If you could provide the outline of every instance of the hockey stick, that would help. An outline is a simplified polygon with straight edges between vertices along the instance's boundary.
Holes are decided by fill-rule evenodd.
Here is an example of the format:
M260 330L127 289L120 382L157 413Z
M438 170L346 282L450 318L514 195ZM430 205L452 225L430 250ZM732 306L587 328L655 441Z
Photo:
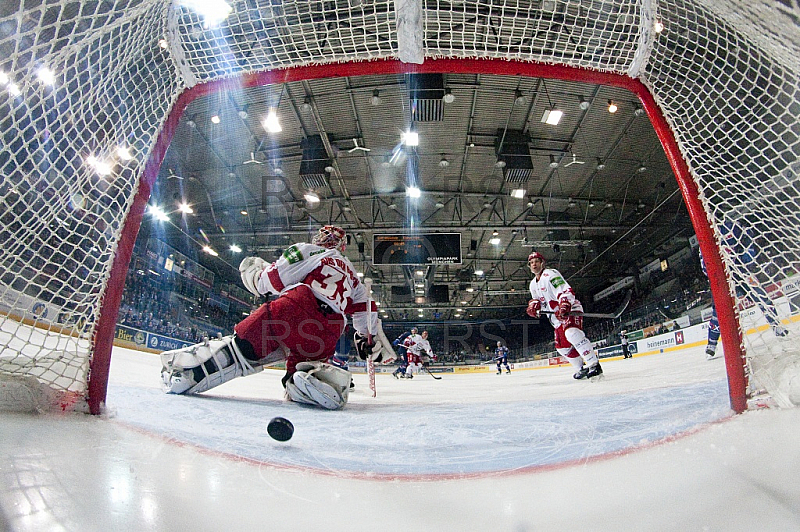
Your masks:
M374 342L371 317L372 319L372 310L371 312L372 301L371 292L372 282L372 278L364 278L364 284L367 291L368 298L367 301L367 313L368 335L368 343L374 346ZM376 397L375 371L374 362L371 356L368 356L366 362L369 381L369 387L372 393L372 397Z
M431 376L435 379L437 380L441 380L442 378L439 376L434 375L428 368L428 367L423 365L423 369Z
M618 309L613 313L587 313L576 311L571 311L568 315L575 316L579 316L593 318L615 319L620 317L622 313L626 310L630 302L632 296L632 292L628 291L625 299ZM555 314L557 311L545 310L541 310L540 314Z

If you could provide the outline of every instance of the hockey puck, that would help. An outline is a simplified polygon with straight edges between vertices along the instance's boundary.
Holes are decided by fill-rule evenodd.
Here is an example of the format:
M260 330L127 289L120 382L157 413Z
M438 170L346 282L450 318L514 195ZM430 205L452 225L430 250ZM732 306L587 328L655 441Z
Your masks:
M294 430L293 424L288 420L282 417L276 417L269 421L267 428L267 433L274 439L278 441L287 441L292 438Z

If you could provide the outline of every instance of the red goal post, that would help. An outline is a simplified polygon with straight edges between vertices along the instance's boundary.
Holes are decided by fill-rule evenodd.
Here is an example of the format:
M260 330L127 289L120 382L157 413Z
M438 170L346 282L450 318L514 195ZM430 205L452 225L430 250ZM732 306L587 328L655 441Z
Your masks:
M0 107L0 129L5 132L6 155L0 158L4 178L2 223L3 239L25 242L25 247L3 246L2 265L7 274L0 288L11 302L0 316L4 346L0 359L0 406L37 394L36 405L101 413L105 402L112 343L128 265L153 184L185 106L200 96L229 89L328 77L419 72L504 74L581 81L625 88L638 96L658 135L677 178L707 264L725 348L731 405L737 413L747 408L747 396L763 388L783 405L800 404L796 347L761 333L750 340L738 318L745 297L734 297L734 288L754 275L719 243L719 219L754 195L778 198L797 211L796 181L786 177L800 150L796 129L781 124L797 107L797 43L792 30L792 13L771 13L769 21L761 21L758 6L769 7L771 2L652 2L595 1L581 9L581 2L552 2L478 3L334 2L317 14L305 3L285 2L280 6L233 2L224 48L191 14L167 1L143 2L134 8L94 6L94 11L67 0L42 9L19 8L19 13L0 14L0 21L17 29L0 41L4 90L12 97ZM87 159L121 137L135 137L135 157L114 162L114 180L98 180L85 168ZM52 296L39 272L58 271L64 259L87 271L86 285ZM69 316L62 325L40 318L27 304L39 296ZM797 267L798 241L787 238L783 250L767 249L770 259ZM64 89L42 89L41 63L60 69ZM777 154L781 161L759 172L760 189L743 177L767 156ZM71 227L62 235L45 209L69 212ZM765 288L784 280L764 263L755 275ZM38 208L28 208L23 184L43 190ZM324 39L306 29L328 28L347 17L350 26L327 32ZM45 337L32 342L19 324L33 324ZM792 236L797 233L763 205L755 213L770 212L774 222ZM49 228L54 234L45 243L28 233ZM415 19L401 10L420 9L420 26L409 28ZM96 235L96 246L79 239L82 230ZM791 303L780 319L789 322L798 310ZM489 40L481 20L492 21L494 41ZM51 146L45 169L37 148ZM81 128L95 128L103 139L89 138ZM103 206L102 216L85 207L93 201ZM756 226L756 238L768 238L770 231ZM766 107L765 115L753 117L753 105ZM653 32L656 22L666 27L662 37ZM86 75L94 61L106 68ZM738 73L747 57L757 58ZM109 99L97 106L87 98ZM777 91L774 104L763 99ZM768 37L782 38L780 47ZM58 352L56 364L48 352Z

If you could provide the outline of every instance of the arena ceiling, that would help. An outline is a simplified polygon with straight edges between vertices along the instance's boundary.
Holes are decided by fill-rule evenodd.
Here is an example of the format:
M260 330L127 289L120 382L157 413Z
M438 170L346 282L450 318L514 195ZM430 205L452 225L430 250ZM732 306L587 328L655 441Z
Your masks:
M195 99L184 112L163 163L151 200L173 214L170 222L159 227L169 244L193 256L222 278L238 282L237 265L243 256L256 254L273 261L290 242L307 241L320 225L332 223L346 228L351 239L345 253L357 268L375 280L376 296L393 321L418 308L438 312L441 319L455 318L457 307L476 318L518 316L529 298L527 256L535 248L564 274L590 309L593 295L658 257L663 258L694 234L675 177L649 120L634 95L623 89L590 84L527 77L449 73L337 77L234 90ZM373 234L457 232L461 235L462 264L420 267L373 265ZM272 108L283 130L269 133L263 124ZM555 109L564 113L557 126L543 122L544 113ZM408 130L418 132L419 146L407 146L402 139ZM411 299L399 297L393 286L413 290ZM187 202L194 212L186 215L177 211L180 202ZM410 199L405 189L415 184L422 194ZM206 244L220 254L215 257L199 251ZM318 195L319 203L308 202L307 193ZM152 224L141 233L147 237L157 227ZM434 288L445 284L447 298ZM616 113L609 113L610 101L618 107ZM242 249L241 254L229 251L234 244Z

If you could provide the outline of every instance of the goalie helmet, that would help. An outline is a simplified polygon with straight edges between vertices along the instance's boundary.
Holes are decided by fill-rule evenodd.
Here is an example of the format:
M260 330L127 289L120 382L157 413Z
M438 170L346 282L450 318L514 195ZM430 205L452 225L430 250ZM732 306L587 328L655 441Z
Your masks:
M346 244L346 234L345 230L339 227L331 225L324 225L312 239L312 244L329 249L336 249L342 253L344 253Z
M540 259L543 263L546 262L546 261L543 255L537 251L533 251L528 257L528 263L529 263L535 258L536 258Z

